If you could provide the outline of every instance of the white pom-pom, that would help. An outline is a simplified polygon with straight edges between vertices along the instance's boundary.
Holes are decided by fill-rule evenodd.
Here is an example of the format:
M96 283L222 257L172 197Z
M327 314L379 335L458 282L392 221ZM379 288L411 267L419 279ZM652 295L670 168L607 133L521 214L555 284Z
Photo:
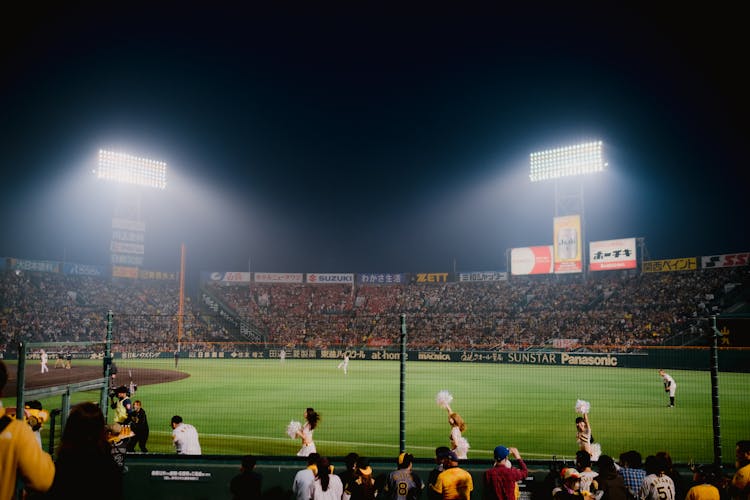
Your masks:
M578 399L576 403L575 408L576 412L579 413L584 414L588 414L590 410L590 403L586 401Z
M437 405L443 408L448 408L454 397L446 390L444 390L437 393L436 400Z
M300 422L296 421L290 421L286 429L286 432L289 437L293 439L297 438L297 432L301 431L302 430L302 426Z

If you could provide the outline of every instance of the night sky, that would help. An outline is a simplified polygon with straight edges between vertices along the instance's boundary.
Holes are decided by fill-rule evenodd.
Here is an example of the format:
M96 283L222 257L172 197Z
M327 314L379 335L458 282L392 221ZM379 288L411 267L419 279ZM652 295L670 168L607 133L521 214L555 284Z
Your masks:
M0 81L2 173L0 256L108 264L112 211L120 189L96 180L92 173L100 147L168 162L168 190L140 192L142 214L147 226L145 268L176 271L180 243L186 243L190 270L314 272L426 272L506 269L507 248L552 244L553 184L528 181L529 153L594 139L604 141L610 166L606 173L583 180L587 240L644 237L649 258L654 259L749 251L746 156L748 110L745 29L737 12L674 12L594 5L516 8L486 7L407 10L369 4L237 9L107 2L108 6L63 6L5 16L1 23L3 77Z

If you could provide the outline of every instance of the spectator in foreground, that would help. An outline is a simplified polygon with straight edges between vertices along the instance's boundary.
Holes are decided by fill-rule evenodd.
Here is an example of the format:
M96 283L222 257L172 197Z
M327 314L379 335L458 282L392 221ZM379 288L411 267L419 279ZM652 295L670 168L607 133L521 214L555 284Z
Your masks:
M671 478L667 475L667 465L666 460L662 457L650 456L646 458L645 467L646 476L643 481L640 488L638 497L642 500L673 500L675 497L675 490L674 483Z
M96 404L89 402L83 402L72 407L63 432L56 462L56 471L53 485L45 498L58 499L88 499L97 500L105 496L109 499L121 499L123 495L123 486L122 473L113 456L107 437L107 429L103 414Z
M613 458L608 455L601 455L597 463L599 474L597 478L599 489L602 495L600 500L628 500L632 498L622 476L617 471Z
M384 488L384 492L387 498L394 500L413 500L420 496L424 486L421 479L412 469L413 459L413 455L408 453L400 453L397 459L397 469L389 474Z
M485 498L493 500L517 500L519 491L517 482L525 479L528 475L528 471L525 463L516 448L507 448L501 445L494 449L494 466L484 473L484 480ZM518 468L513 468L508 457L511 455L518 461Z
M343 492L343 486L339 477L332 473L329 460L325 457L319 457L317 464L317 472L314 481L310 487L308 498L312 500L338 500L342 498Z
M293 483L292 490L297 500L308 500L309 496L310 488L315 479L317 471L317 463L320 457L319 453L312 453L307 456L307 466L296 473Z
M256 458L251 455L247 455L242 458L240 470L240 474L233 477L230 483L230 489L233 500L242 500L259 499L261 496L262 480L262 476L254 470L256 465Z
M640 453L634 450L630 450L620 455L619 460L620 465L619 474L623 477L625 484L633 498L637 498L638 496L641 484L646 475L645 471L642 468L642 457Z
M470 500L473 488L473 483L472 476L466 471L458 467L458 458L455 452L449 451L441 455L443 470L437 477L436 483L430 487L444 499L451 499Z
M18 419L7 416L0 400L0 458L0 498L5 499L13 498L18 476L22 479L29 490L43 492L48 490L52 484L55 474L55 467L50 455L41 449L31 428L23 419ZM8 376L6 365L0 359L0 397L7 382Z
M736 458L735 465L737 470L729 485L729 493L734 500L750 500L750 440L741 440L736 443Z
M697 468L694 473L693 479L696 484L689 490L686 496L686 500L720 500L720 492L716 485L721 478L721 473L719 468L711 463Z

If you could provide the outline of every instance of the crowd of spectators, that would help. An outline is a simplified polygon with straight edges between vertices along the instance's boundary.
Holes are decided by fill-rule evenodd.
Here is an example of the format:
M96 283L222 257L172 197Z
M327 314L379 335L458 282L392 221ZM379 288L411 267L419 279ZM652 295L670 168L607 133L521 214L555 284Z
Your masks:
M585 280L580 276L514 277L508 281L482 282L413 283L381 285L323 284L283 284L203 285L201 300L186 298L182 317L178 311L178 290L176 282L114 279L35 272L7 271L0 276L0 345L19 338L30 342L101 342L105 336L107 311L113 311L113 339L115 344L141 344L145 350L173 351L180 318L182 344L233 342L234 346L251 340L281 347L328 348L338 346L355 348L388 346L398 342L400 332L399 315L405 314L411 347L426 349L524 349L541 346L575 347L593 345L624 349L660 344L677 334L696 330L697 320L722 311L725 293L738 284L748 285L750 266L732 268L658 273L615 272L590 274ZM252 325L253 339L239 331L239 325ZM203 300L210 297L213 310ZM215 314L219 306L223 315Z
M725 292L735 283L747 284L750 272L744 267L674 273L601 273L588 279L560 279L556 276L517 278L505 282L384 285L361 285L255 284L239 286L210 285L210 293L219 298L237 315L251 321L266 333L266 341L275 345L321 347L340 345L356 347L389 345L398 342L400 313L406 314L410 346L431 349L472 349L525 348L549 344L615 346L620 349L659 344L678 333L696 329L697 320L719 312L726 306L722 301Z

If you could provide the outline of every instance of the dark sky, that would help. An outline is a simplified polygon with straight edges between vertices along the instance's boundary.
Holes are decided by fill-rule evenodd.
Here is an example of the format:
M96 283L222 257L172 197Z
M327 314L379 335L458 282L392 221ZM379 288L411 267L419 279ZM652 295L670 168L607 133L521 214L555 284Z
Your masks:
M62 6L2 18L2 78L0 84L2 179L0 256L108 264L111 217L119 191L94 179L92 173L100 147L166 161L170 165L167 191L140 193L142 212L147 225L145 268L176 270L179 245L185 241L191 269L273 271L394 272L449 270L455 260L458 270L506 270L506 248L552 243L553 185L528 181L528 155L532 152L593 139L605 141L610 171L583 181L587 240L644 237L650 259L748 251L747 176L744 170L748 110L745 29L737 12L643 11L630 7L577 6L487 7L406 10L353 2L357 5L231 9L175 3L165 7L134 3L99 2L108 6Z

